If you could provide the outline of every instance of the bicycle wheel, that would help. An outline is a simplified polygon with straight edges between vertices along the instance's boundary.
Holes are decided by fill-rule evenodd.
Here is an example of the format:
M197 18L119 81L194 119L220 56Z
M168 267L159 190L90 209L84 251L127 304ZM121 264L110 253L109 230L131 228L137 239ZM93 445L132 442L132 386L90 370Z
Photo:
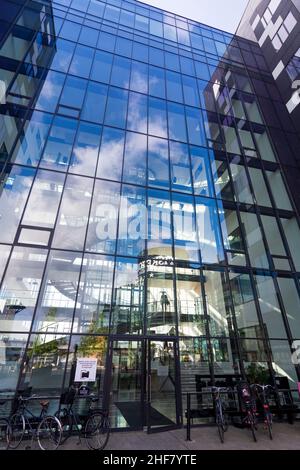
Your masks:
M42 450L56 450L60 444L62 437L62 428L60 422L57 417L51 416L45 416L39 424L37 431L37 439L39 446Z
M223 414L222 409L219 403L217 403L216 406L216 422L221 443L224 443L224 422L224 418Z
M272 416L270 412L267 412L265 416L265 423L268 429L269 436L272 441L273 439L273 431L272 420Z
M0 450L6 450L8 447L8 420L3 418L0 418Z
M60 444L64 444L69 437L71 437L73 430L73 418L71 414L70 414L65 410L60 411L62 412L56 412L54 416L59 420L62 428L62 435Z
M218 431L221 443L224 443L224 429L223 424L220 419L220 417L217 418L217 423Z
M254 442L257 442L256 432L256 426L255 419L252 413L250 412L249 411L248 418L248 423L251 430L252 435Z
M109 420L101 411L96 411L91 414L87 420L84 431L84 435L88 448L92 450L101 450L105 448L109 439L110 431L110 425Z
M8 448L12 449L16 449L20 444L21 443L24 436L25 430L25 419L23 415L19 414L15 414L10 417L8 427Z

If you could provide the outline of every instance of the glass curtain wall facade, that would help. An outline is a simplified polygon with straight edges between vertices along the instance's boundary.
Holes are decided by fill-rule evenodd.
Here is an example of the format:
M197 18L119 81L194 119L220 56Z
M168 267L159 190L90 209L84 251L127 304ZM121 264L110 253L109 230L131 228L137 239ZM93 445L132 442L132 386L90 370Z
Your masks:
M272 137L275 121L260 108L261 97L276 102L274 82L257 44L133 0L85 0L29 1L23 6L16 21L3 17L7 30L0 51L1 107L0 203L0 393L13 395L16 389L31 385L37 393L56 397L74 381L76 360L81 357L97 358L97 379L91 385L110 407L113 427L166 427L182 424L186 393L204 390L214 383L232 385L256 367L262 367L271 380L291 389L297 388L299 369L292 363L293 341L300 339L300 288L299 219L284 176L281 151ZM284 132L279 120L278 131Z

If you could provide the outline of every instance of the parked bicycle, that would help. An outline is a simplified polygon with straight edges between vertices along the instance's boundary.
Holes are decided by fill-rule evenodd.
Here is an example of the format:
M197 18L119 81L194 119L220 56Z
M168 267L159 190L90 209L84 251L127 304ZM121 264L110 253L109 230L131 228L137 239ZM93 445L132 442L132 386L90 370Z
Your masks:
M242 382L237 384L237 389L240 397L242 410L245 414L245 416L242 420L242 424L246 424L247 427L251 430L252 436L254 441L257 442L256 432L257 430L256 401L252 394L250 386L247 382Z
M225 433L228 429L228 419L226 415L225 410L224 404L222 398L222 392L228 392L229 390L228 388L216 387L212 387L212 391L213 395L215 410L215 418L221 443L224 443L224 435Z
M8 446L8 431L9 421L8 419L1 416L0 419L0 450L6 450ZM5 405L6 401L7 400L1 400L0 403L0 407L4 405Z
M87 446L90 450L101 450L105 448L109 439L110 431L110 426L108 414L108 411L93 406L100 400L95 395L91 394L83 398L89 400L89 409L86 417L82 418L74 412L73 408L75 400L78 394L78 389L74 387L71 387L61 395L60 404L60 408L55 415L60 420L63 431L61 445L76 432L79 439L79 443L81 443L81 436L85 439ZM61 408L62 404L66 407Z
M29 391L23 394L19 392L20 394L15 400L13 404L14 413L10 416L8 424L8 448L13 449L17 449L25 437L27 440L30 436L31 440L30 445L25 448L30 449L32 446L35 437L41 450L56 450L61 442L62 434L62 428L59 420L54 416L47 415L49 404L49 400L44 400L35 395L29 396ZM41 411L39 416L35 416L28 407L28 401L33 400L41 399L40 400Z
M270 410L269 402L268 397L269 399L269 393L275 389L271 385L267 385L253 384L252 386L258 397L263 407L264 426L266 430L267 428L268 430L269 436L272 441L273 437L273 418L272 414Z

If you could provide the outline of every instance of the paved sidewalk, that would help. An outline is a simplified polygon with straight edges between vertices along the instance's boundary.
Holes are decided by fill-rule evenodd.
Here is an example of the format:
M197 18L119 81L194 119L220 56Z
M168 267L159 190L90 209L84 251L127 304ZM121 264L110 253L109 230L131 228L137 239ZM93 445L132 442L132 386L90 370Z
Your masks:
M240 429L230 426L228 431L225 436L225 444L220 443L216 427L192 428L192 442L186 442L186 430L182 429L154 434L149 435L145 432L122 432L112 433L108 444L105 450L178 450L268 450L300 450L300 422L293 425L282 423L274 423L274 437L273 441L270 440L266 431L264 431L261 424L257 433L258 443L253 442L249 429ZM61 448L67 450L86 449L84 440L81 446L77 445L78 439L75 437L65 443Z

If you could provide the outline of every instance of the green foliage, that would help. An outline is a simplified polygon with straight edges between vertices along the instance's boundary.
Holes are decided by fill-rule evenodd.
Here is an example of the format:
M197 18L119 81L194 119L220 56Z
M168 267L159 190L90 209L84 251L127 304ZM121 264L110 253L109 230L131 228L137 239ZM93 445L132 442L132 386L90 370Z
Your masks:
M250 383L267 384L269 379L269 372L267 368L259 364L253 362L247 367L246 372L246 374Z

